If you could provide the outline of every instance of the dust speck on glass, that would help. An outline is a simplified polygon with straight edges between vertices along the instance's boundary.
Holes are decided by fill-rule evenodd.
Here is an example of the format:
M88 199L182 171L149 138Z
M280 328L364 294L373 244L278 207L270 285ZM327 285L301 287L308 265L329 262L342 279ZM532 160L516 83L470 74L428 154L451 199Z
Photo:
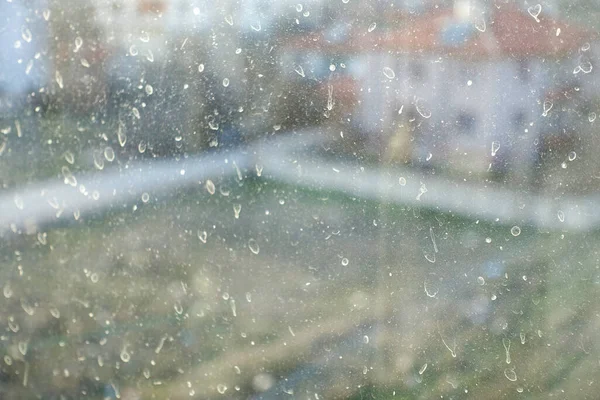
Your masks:
M600 132L596 122L600 109L599 55L600 1L361 0L0 0L0 399L428 399L597 398L600 231Z

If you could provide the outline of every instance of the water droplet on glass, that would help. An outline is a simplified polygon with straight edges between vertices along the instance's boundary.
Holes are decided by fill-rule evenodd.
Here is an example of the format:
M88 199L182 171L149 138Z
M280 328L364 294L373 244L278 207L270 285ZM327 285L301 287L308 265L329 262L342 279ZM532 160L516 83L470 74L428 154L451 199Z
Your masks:
M152 95L153 93L153 88L150 84L146 84L145 87L145 91L147 95Z
M383 74L384 74L386 78L390 79L394 79L395 77L395 73L392 69L388 67L384 67L383 70Z
M227 391L227 386L226 386L223 384L219 384L218 383L217 388L218 393L223 394Z
M126 133L124 130L124 128L120 122L117 131L117 135L120 146L123 147L125 146L127 139Z
M333 108L334 103L333 102L333 87L330 83L328 86L328 97L327 106L327 110L331 111Z
M334 64L330 64L329 69L332 73L334 71L336 70L336 66Z
M3 294L6 299L11 298L13 294L13 291L10 282L8 282L4 285L3 290Z
M305 77L305 73L302 66L301 65L297 65L294 69L295 72L302 77Z
M297 4L296 7L296 11L298 12L302 12L303 8L303 5L301 4Z
M542 8L541 4L536 4L538 5L531 6L527 9L528 13L535 19L535 21L539 23L540 21L538 17L540 14L542 10Z
M404 177L399 177L399 183L401 186L405 186L407 183L406 178Z
M94 165L98 170L102 170L104 167L104 160L102 152L98 151L94 151L93 154L93 159Z
M598 115L594 112L590 112L588 116L589 123L590 122L594 122L597 116Z
M342 258L342 261L341 262L343 266L347 266L349 264L349 260L346 258Z
M131 56L137 56L138 54L138 50L136 46L135 45L131 45L129 49L129 52Z
M347 4L349 1L350 0L342 0L342 3Z
M104 156L107 161L110 162L114 161L115 155L113 148L109 146L104 149Z
M63 78L60 72L58 71L59 70L55 71L55 80L58 85L60 89L63 89Z
M127 350L127 346L124 346L120 354L120 356L121 360L125 363L128 363L130 360L130 355L128 351Z
M260 249L258 244L255 239L251 238L248 242L248 247L250 251L254 254L259 254Z
M144 192L141 197L143 203L147 203L149 200L149 194L145 192Z
M132 112L135 117L135 118L139 120L141 117L139 110L135 107L133 107L132 110Z
M29 75L33 66L33 60L29 60L26 67L25 71L26 75Z
M589 42L588 44L587 41L581 48L582 51L585 52L589 50L590 50L591 46Z
M420 376L421 375L426 371L426 370L428 366L428 363L425 363L419 370L418 372Z
M204 63L203 65L202 63L198 65L198 72L202 73L203 72L205 67L204 68Z
M152 62L154 62L154 57L153 52L149 49L147 50L146 51L146 57L147 61Z
M15 195L14 199L15 207L16 205L17 209L22 210L24 209L24 204L23 200L20 196L16 195Z
M475 24L475 28L479 31L481 32L485 32L486 30L486 24L485 17L482 15Z
M75 38L75 47L73 51L75 52L75 53L79 51L83 44L83 39L79 36Z
M141 141L138 145L138 150L140 153L144 153L146 151L146 147L147 147L145 142Z
M216 189L214 183L213 184L212 180L208 179L205 184L206 190L210 193L208 194L214 195Z
M206 243L207 239L207 232L205 231L199 231L198 230L197 235L200 241L203 241L201 242Z
M500 147L500 143L495 141L493 141L491 147L491 156L495 156Z
M517 376L514 370L514 368L512 369L505 369L504 372L505 377L510 381L513 382L517 380Z
M490 242L491 244L492 240L490 237L486 237L485 242L489 244Z
M363 337L363 343L368 344L369 342L369 336L365 335Z
M557 216L560 222L564 222L565 218L564 212L561 210L560 210L557 212Z
M228 78L224 78L222 82L222 83L224 87L228 87L230 82Z
M176 301L174 304L174 309L177 314L181 315L183 312L183 307L180 301Z
M13 362L11 357L7 355L4 356L4 361L6 365L11 366Z
M144 368L143 371L143 376L147 379L151 378L150 377L150 370L148 368Z
M521 332L520 335L521 344L525 344L526 338L526 337L525 333Z
M68 151L67 150L64 154L64 157L67 162L72 165L74 164L74 155L72 152Z
M255 24L251 24L250 26L252 30L253 28L253 30L258 32L261 31L262 27L261 28L261 24L262 23L258 22Z
M232 15L228 15L224 17L225 21L231 26L233 26L234 23Z
M373 24L372 22L368 28L368 31L369 33L376 29L377 24L375 23L377 22L373 22Z
M145 43L148 43L150 39L148 32L142 32L139 38L139 40Z
M242 204L234 204L233 207L234 213L234 217L237 219L239 219L240 214L242 206L240 205Z
M513 226L510 231L512 235L516 237L520 235L521 231L521 228L518 226Z
M57 319L60 318L60 311L55 307L50 307L49 311L52 316Z
M485 283L485 279L481 276L480 275L477 279L479 285L484 285Z
M24 41L28 43L31 42L32 38L32 34L30 30L28 28L24 27L22 29L22 37Z
M573 161L575 160L577 156L575 151L571 151L568 155L568 159L569 161Z
M567 164L566 162L562 162L561 164L561 168L563 169L567 169Z
M24 341L19 341L18 345L18 349L22 356L25 356L27 353L28 346L28 342Z
M51 12L49 12L51 11L47 9L43 11L43 18L47 21L49 20Z
M432 113L432 112L423 105L421 103L421 99L417 99L415 103L415 106L417 111L423 118L427 119L431 117Z

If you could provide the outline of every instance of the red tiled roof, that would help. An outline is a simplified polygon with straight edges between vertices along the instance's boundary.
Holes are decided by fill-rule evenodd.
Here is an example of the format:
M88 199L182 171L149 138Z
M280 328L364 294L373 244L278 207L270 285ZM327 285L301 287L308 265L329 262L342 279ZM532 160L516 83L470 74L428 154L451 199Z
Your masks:
M486 17L485 26L479 21L477 30L472 22L463 26L470 26L470 30L462 43L456 44L444 43L444 31L461 23L455 17L452 10L440 10L414 17L404 18L397 23L398 28L379 29L368 34L363 27L360 32L355 28L343 42L328 41L324 32L314 33L288 42L288 46L295 48L306 48L329 52L347 52L357 53L377 50L388 51L392 53L434 53L471 58L492 57L526 58L531 57L559 57L574 51L585 42L597 38L597 34L553 19L541 13L538 17L539 22L525 11L520 10L513 6L505 5L498 9L494 8L493 13Z

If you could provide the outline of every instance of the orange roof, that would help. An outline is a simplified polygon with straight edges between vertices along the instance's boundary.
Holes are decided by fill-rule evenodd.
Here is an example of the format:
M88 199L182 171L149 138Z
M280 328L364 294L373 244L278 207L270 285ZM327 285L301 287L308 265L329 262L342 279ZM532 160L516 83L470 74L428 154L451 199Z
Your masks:
M541 13L537 20L526 12L508 4L497 9L493 7L492 13L479 21L462 21L455 17L452 9L438 10L417 16L402 18L395 27L367 32L363 27L360 31L355 28L342 40L329 40L325 32L309 34L287 42L288 47L313 49L326 52L358 53L377 50L400 53L432 53L471 58L492 57L526 58L531 57L551 57L562 56L576 50L581 45L596 38L597 34L553 19Z

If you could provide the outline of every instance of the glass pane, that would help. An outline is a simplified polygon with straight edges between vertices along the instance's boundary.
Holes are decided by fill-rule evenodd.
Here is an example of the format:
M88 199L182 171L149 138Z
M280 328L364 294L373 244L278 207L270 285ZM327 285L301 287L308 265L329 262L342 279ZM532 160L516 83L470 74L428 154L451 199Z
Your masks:
M0 397L55 399L244 398L248 399L535 398L595 398L599 354L597 334L599 191L597 119L600 89L596 72L599 4L590 1L530 3L465 1L251 0L216 2L201 0L14 0L0 2L0 322Z

